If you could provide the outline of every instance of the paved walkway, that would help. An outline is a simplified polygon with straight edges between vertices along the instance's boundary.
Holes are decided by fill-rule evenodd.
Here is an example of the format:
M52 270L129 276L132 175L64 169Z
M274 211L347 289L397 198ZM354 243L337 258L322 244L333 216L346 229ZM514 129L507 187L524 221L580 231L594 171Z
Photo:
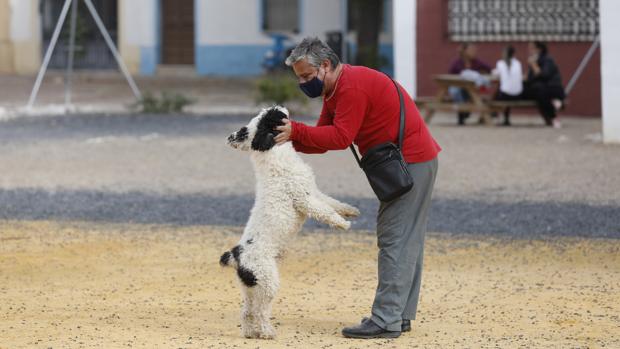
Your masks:
M0 122L0 161L4 169L0 174L0 218L152 223L191 225L196 224L241 225L245 223L254 199L254 176L247 153L237 151L225 145L225 138L249 120L250 116L144 115L119 116L73 116L21 118ZM600 121L590 119L568 119L561 130L542 127L539 118L516 118L514 128L456 127L452 118L437 119L430 128L443 148L430 223L431 231L455 233L500 234L511 236L570 235L597 237L620 237L620 159L618 146L605 146L600 141ZM304 156L314 169L319 186L328 193L359 206L364 214L353 223L355 228L374 229L377 202L349 150ZM301 120L311 124L314 120L306 118Z
M563 130L547 129L538 118L515 116L513 128L469 126L456 128L453 115L439 115L430 128L443 148L430 222L420 312L412 332L396 340L354 341L340 337L339 328L356 322L368 313L376 281L376 242L373 233L377 202L348 150L304 157L315 171L321 190L360 207L362 214L348 233L320 230L311 221L281 263L282 289L273 307L279 338L272 342L247 340L238 336L239 296L233 271L217 266L219 254L237 241L254 199L254 176L247 154L225 146L225 137L248 121L257 108L251 103L249 85L222 81L220 87L205 87L204 101L222 106L245 105L251 114L233 115L206 110L208 115L110 115L92 114L21 116L0 121L0 304L0 347L75 347L292 348L603 347L619 347L620 247L620 147L601 144L600 120L565 118ZM118 81L110 85L80 83L85 104L98 97L105 106L119 100L123 83ZM0 106L27 98L29 84L22 78L1 82ZM45 86L44 98L62 100L61 84L50 80ZM204 91L198 85L178 84L189 92ZM312 124L315 119L293 115L296 119Z
M243 114L254 113L257 107L255 100L256 93L255 86L258 78L211 78L191 76L165 76L163 77L137 77L136 82L142 92L150 92L158 95L163 91L182 94L187 97L194 99L195 103L187 108L189 112L203 114ZM59 71L51 71L45 77L34 108L29 110L25 108L35 81L35 76L0 75L0 119L22 114L39 115L64 114L64 74ZM124 77L114 71L90 71L76 73L72 91L72 111L80 113L102 112L107 113L127 113L135 99ZM299 105L295 108L305 115L318 115L321 106L319 101L311 101L307 106Z
M620 284L620 240L558 238L546 241L505 239L474 236L456 238L432 233L426 243L425 271L417 320L413 322L413 330L394 340L350 340L340 336L341 327L356 323L369 314L376 283L376 240L371 234L308 232L295 239L281 263L281 289L273 305L273 316L278 335L274 341L252 340L241 338L239 327L240 296L234 270L218 266L220 254L235 244L240 234L240 228L64 223L40 222L0 222L0 348L7 348L274 348L339 348L343 349L398 348L620 348Z

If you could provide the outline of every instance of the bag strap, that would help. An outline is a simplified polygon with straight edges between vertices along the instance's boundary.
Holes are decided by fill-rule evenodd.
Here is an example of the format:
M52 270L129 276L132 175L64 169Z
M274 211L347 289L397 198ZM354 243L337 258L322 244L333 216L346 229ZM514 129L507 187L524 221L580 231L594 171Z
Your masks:
M400 151L402 152L402 148L403 140L405 125L405 115L404 100L400 89L397 84L392 78L388 76L395 86L398 93L399 99L399 109L400 114L399 131L398 146ZM359 166L361 167L361 161L353 145L351 143L350 148Z

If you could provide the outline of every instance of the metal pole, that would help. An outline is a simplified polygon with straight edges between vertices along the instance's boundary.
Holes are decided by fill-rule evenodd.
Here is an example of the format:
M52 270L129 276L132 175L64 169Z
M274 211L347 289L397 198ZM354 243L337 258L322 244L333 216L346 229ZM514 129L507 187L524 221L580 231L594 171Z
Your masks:
M65 108L68 108L71 103L71 98L72 78L75 49L76 29L78 9L78 0L72 0L72 9L70 31L70 35L68 57L68 61L65 78Z
M121 70L128 82L134 94L137 99L141 99L142 95L121 58L109 34L97 12L92 3L91 0L84 0L85 3L97 25L114 57Z
M46 52L43 63L39 71L32 91L29 99L27 107L30 108L32 107L36 99L43 78L46 71L54 49L61 31L62 26L64 22L70 5L72 0L65 0L63 7L54 31L49 45Z
M600 34L595 40L580 63L577 69L566 86L565 92L567 96L573 88L586 66L589 62L596 50L600 44Z

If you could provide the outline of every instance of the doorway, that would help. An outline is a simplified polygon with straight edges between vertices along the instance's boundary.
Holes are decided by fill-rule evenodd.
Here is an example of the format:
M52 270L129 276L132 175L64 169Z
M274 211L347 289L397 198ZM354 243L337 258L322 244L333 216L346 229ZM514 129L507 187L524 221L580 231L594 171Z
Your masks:
M194 20L194 0L161 0L162 40L162 63L172 65L194 65L194 60L195 41L194 38L195 33Z

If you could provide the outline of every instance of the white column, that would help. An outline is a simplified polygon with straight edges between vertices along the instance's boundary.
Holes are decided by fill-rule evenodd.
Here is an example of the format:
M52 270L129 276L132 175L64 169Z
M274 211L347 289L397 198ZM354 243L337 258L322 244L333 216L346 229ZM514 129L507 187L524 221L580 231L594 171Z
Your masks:
M601 71L602 93L602 106L603 138L605 143L620 143L620 65L617 64L620 60L620 24L617 17L620 16L620 1L616 0L600 0L599 3L601 42Z
M157 40L156 25L157 3L153 0L124 0L118 5L123 6L123 13L124 15L122 19L125 31L124 35L128 44L143 47L155 46Z
M16 73L21 74L30 74L36 72L41 63L41 40L40 19L38 10L40 5L38 0L10 0L10 12L9 35L13 48L13 65Z
M414 99L417 93L416 74L416 20L417 12L416 10L417 0L393 0L393 25L394 57L394 70L396 79L407 91Z
M30 1L25 1L11 0L10 2L12 14L10 17L11 20L10 25L10 34L13 42L27 41L27 40L31 39L32 34L31 25L31 16L33 3Z
M120 36L119 44L123 58L132 73L139 73L143 75L151 75L155 74L158 62L159 48L158 49L159 2L156 0L122 0L118 2L120 16L119 21Z

